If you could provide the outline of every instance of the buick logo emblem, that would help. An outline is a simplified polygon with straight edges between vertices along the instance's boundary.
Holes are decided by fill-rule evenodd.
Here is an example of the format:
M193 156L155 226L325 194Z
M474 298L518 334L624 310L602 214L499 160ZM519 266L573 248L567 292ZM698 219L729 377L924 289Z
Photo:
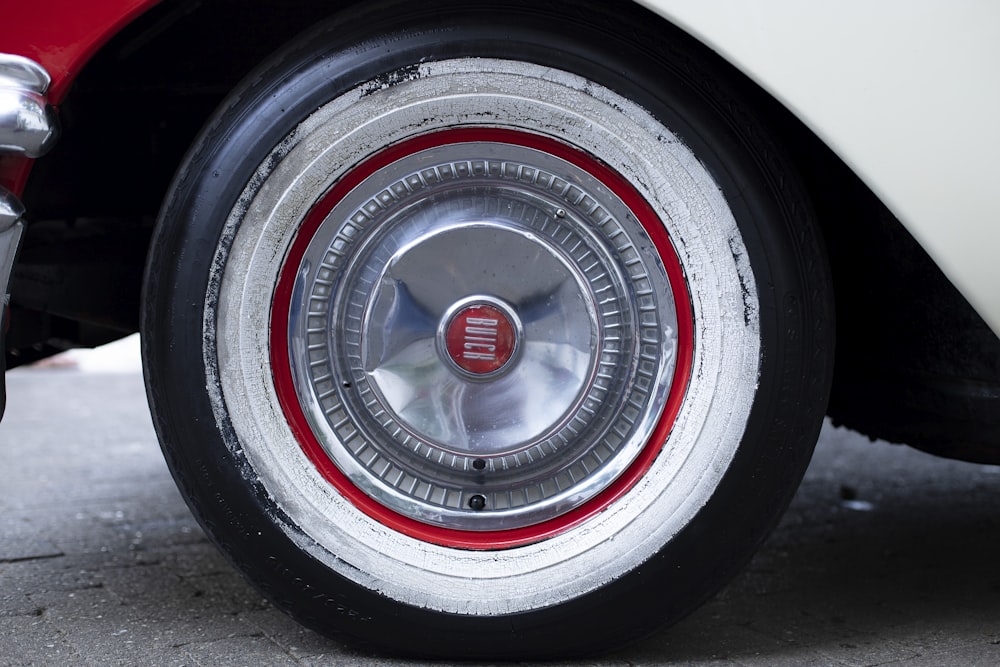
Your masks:
M514 313L499 305L476 300L471 303L460 304L447 315L443 329L443 350L452 364L466 374L480 378L490 377L503 369L513 358L518 347L519 330Z

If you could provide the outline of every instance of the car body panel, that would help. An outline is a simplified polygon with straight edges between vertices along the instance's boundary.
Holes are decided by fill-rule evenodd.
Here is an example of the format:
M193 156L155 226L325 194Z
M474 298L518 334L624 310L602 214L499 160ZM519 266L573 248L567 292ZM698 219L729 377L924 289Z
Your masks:
M996 333L1000 333L1000 268L995 254L1000 245L1000 187L996 186L1000 136L996 115L1000 102L1000 38L1000 4L986 0L969 0L953 3L922 1L824 3L789 0L750 2L743 0L644 0L640 1L718 52L785 105L842 158L909 230Z
M159 2L159 0L106 0L84 3L73 0L48 0L38 3L13 3L4 10L4 25L0 35L0 52L12 53L30 58L44 67L53 79L48 95L51 102L57 104L61 102L77 74L103 44L137 16Z

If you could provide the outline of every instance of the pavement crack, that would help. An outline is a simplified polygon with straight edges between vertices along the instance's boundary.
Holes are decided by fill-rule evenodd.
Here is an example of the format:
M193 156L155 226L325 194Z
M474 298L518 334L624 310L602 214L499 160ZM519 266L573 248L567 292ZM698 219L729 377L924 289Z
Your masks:
M17 556L4 558L0 558L0 564L9 564L18 563L51 559L64 557L66 553L60 552L52 553L19 557Z

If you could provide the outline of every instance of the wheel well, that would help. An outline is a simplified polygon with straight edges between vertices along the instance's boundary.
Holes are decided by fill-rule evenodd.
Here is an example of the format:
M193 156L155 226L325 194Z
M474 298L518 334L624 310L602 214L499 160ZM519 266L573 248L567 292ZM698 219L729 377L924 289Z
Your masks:
M294 12L278 0L186 0L157 6L113 39L84 69L60 110L64 134L55 150L36 164L24 196L32 222L13 278L12 328L8 336L8 364L15 366L72 346L100 344L137 330L144 256L160 201L194 136L226 94L263 58L312 24L352 4L350 0L334 4L324 0L297 1ZM942 425L954 428L954 414L961 414L964 456L984 459L982 427L995 413L1000 384L1000 342L894 217L830 150L794 117L731 66L723 65L742 86L780 142L791 152L819 213L833 268L838 311L838 358L830 412L835 418L875 436L933 442L955 440ZM1000 426L994 423L987 437L992 452L1000 450ZM664 31L676 30L663 21Z
M845 425L871 437L907 444L939 455L987 463L1000 463L1000 340L886 206L818 138L770 102L772 123L792 151L815 206L826 239L836 294L837 336L835 372L828 413L835 423Z

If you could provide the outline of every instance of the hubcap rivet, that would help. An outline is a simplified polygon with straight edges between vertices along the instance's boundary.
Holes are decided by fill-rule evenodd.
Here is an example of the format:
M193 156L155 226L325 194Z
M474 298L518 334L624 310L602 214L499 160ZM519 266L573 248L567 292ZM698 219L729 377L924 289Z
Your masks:
M469 501L469 507L474 510L479 511L484 509L486 504L486 500L484 496L478 494L471 497Z

